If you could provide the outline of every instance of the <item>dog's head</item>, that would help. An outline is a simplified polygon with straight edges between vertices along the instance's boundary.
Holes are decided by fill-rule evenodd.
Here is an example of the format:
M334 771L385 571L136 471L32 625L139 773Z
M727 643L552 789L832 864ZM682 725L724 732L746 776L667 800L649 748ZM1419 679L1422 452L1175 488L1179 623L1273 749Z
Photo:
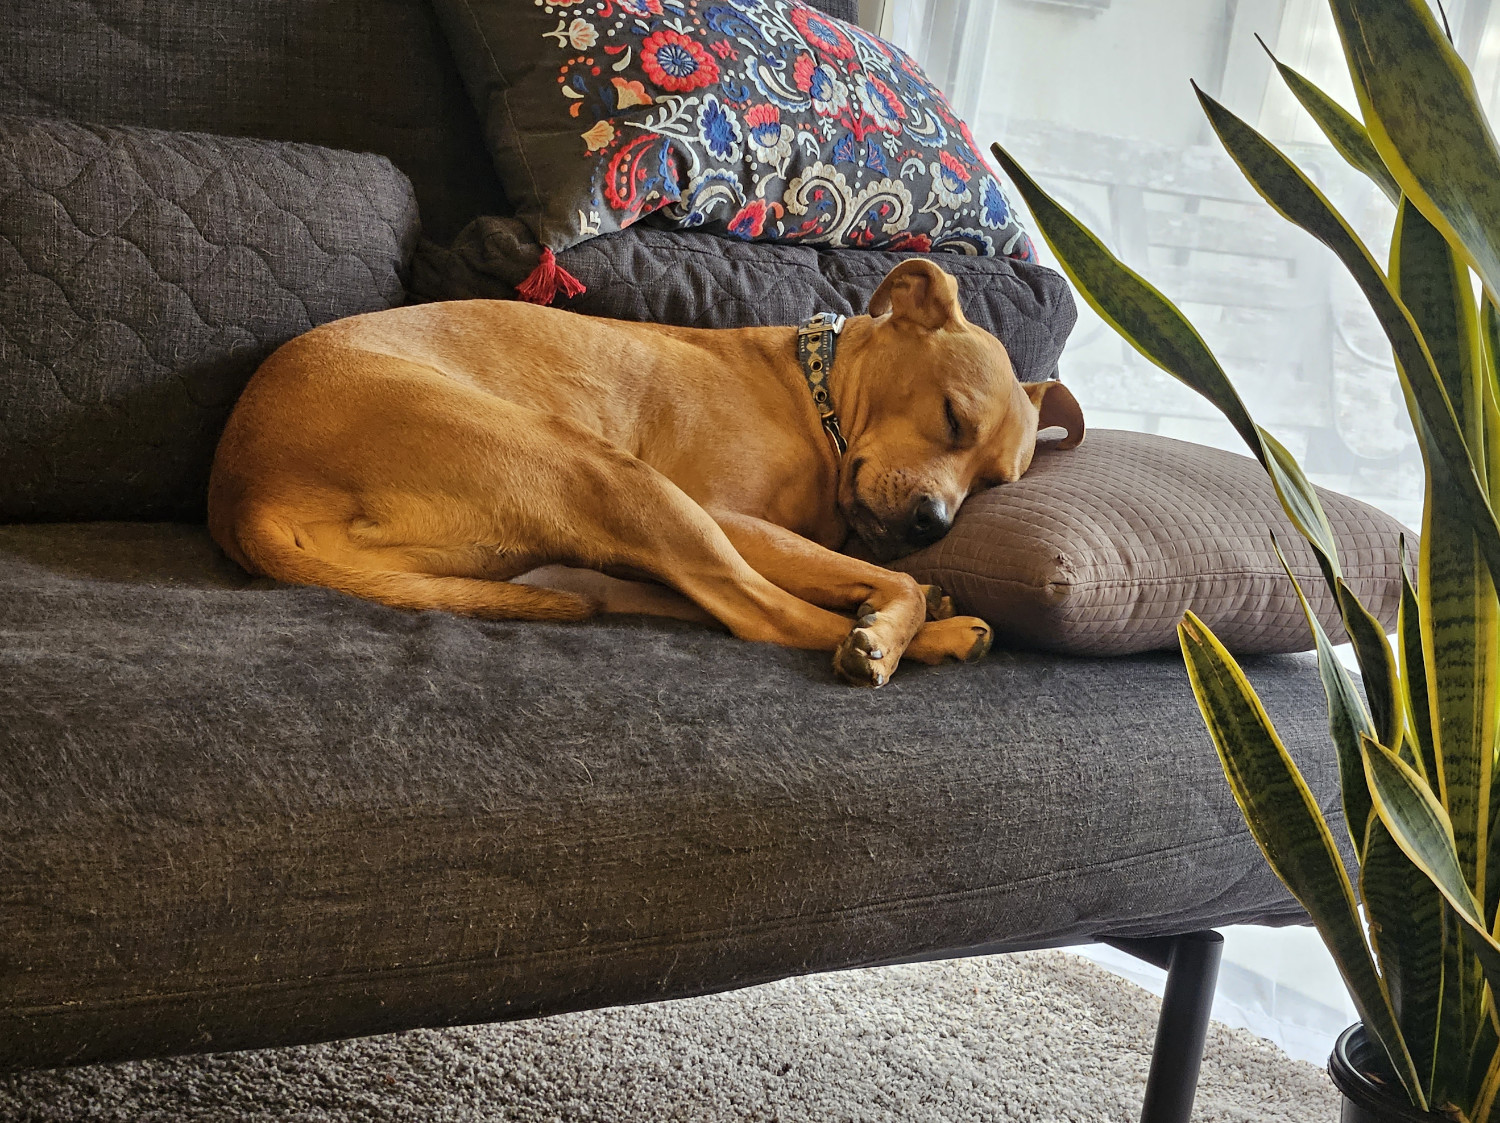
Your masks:
M1023 384L1018 381L1005 348L993 335L969 323L961 313L956 279L928 260L912 258L893 269L871 297L869 335L848 359L841 353L838 404L849 441L839 484L839 506L846 520L877 559L888 560L933 543L946 534L962 502L973 491L1019 479L1030 467L1040 431L1059 427L1066 432L1051 447L1071 449L1084 438L1083 414L1071 393L1058 382Z

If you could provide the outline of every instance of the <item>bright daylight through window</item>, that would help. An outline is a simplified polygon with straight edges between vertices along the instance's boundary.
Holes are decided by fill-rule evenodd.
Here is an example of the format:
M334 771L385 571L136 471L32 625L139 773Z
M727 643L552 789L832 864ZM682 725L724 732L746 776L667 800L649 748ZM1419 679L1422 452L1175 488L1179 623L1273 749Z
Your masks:
M1421 527L1423 471L1388 345L1366 302L1332 253L1274 213L1253 191L1214 138L1188 82L1192 79L1294 156L1382 261L1388 254L1395 209L1367 177L1344 163L1278 77L1259 41L1350 109L1358 109L1326 0L883 0L866 1L863 15L918 58L969 122L982 150L998 139L1047 190L1184 311L1222 362L1253 415L1292 451L1315 483L1366 500L1415 529ZM1216 1015L1256 1030L1301 1057L1320 1063L1332 1038L1354 1015L1336 971L1313 930L1230 929ZM1217 409L1140 356L1085 305L1061 362L1061 375L1082 403L1092 428L1129 428L1245 453L1245 445ZM1445 18L1492 117L1500 113L1500 1L1448 0ZM1104 948L1097 958L1145 983L1140 966ZM1043 262L1057 264L1040 237L1035 238Z

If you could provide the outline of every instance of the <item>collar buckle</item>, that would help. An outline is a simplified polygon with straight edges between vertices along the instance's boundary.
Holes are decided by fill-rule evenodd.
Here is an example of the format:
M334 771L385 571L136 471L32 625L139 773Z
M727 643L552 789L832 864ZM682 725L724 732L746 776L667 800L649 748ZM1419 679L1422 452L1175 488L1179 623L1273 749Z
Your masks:
M826 379L835 359L838 339L846 320L843 315L821 312L797 330L797 349L800 364L825 430L831 438L840 457L846 452L847 445L831 402Z

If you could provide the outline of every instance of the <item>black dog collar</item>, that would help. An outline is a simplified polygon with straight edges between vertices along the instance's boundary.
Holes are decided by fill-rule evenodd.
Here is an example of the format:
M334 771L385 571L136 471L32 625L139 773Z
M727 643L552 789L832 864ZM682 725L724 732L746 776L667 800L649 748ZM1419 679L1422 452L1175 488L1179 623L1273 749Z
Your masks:
M797 331L797 347L799 362L825 429L833 441L839 457L845 453L847 445L831 402L831 398L827 385L827 377L834 363L839 335L845 323L845 316L820 312Z

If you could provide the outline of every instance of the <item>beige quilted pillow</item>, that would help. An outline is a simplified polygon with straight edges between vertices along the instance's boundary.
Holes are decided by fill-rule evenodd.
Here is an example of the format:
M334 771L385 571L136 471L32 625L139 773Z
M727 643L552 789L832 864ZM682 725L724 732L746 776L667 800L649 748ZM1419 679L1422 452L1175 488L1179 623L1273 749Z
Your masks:
M962 611L985 618L996 630L996 645L1080 654L1117 655L1178 647L1175 627L1187 608L1203 618L1232 652L1248 654L1310 650L1312 635L1270 541L1272 530L1334 642L1346 639L1311 550L1285 517L1263 468L1250 457L1157 436L1095 428L1075 450L1040 452L1023 479L969 497L949 534L937 544L894 565L945 589ZM1417 537L1393 518L1362 502L1319 488L1320 498L1338 540L1342 570L1354 592L1390 632L1395 625L1400 595L1398 536L1404 533L1414 555Z

